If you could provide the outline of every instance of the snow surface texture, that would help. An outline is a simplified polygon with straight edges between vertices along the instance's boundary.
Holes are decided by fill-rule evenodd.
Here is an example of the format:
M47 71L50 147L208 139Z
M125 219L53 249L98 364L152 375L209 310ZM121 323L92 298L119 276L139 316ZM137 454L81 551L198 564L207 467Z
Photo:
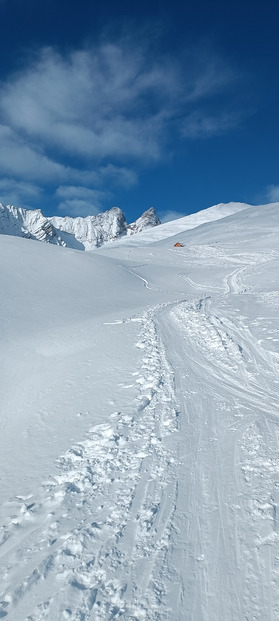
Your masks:
M124 236L140 232L148 228L159 225L160 221L152 207L141 215L133 224L127 224L125 217L121 209L115 207L106 212L84 218L58 217L46 218L40 210L28 210L11 206L4 206L0 203L0 233L29 238L75 249L84 250L91 250L104 244Z
M118 618L127 621L274 621L279 619L279 412L278 289L279 247L278 205L251 207L185 232L177 224L179 235L150 244L143 238L148 232L133 237L133 243L111 244L89 254L5 236L0 237L1 267L1 402L0 617L13 621L111 621ZM177 240L185 245L174 249Z

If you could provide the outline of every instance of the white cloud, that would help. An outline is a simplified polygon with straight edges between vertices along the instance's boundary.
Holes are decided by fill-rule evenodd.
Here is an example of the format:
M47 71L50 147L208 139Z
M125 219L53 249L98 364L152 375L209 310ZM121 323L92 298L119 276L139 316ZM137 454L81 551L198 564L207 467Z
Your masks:
M35 200L40 198L42 192L40 187L38 185L22 181L17 180L12 178L2 178L0 181L0 202L3 204L10 204L27 208L31 207L29 203Z
M118 44L103 44L93 49L78 51L64 57L48 48L43 50L30 66L12 77L8 83L2 85L0 105L5 121L13 128L48 148L55 147L62 153L88 158L132 158L156 159L161 156L165 137L170 120L175 121L176 117L189 113L189 108L195 102L225 88L232 79L232 73L219 61L212 57L193 59L183 69L174 61L163 59L152 61L148 51L126 41Z
M216 98L216 112L214 116L195 109L219 93L225 91L235 79L233 72L211 53L192 52L183 64L181 59L154 58L150 49L138 46L136 41L126 39L116 43L102 43L94 47L62 55L49 48L41 50L25 68L9 77L0 87L0 174L33 183L86 187L96 195L89 200L77 196L67 197L60 205L61 210L67 201L77 201L67 206L77 210L79 200L100 208L107 193L100 195L101 189L119 186L129 188L137 183L137 166L157 161L168 153L168 145L180 139L207 137L226 131L238 122L237 115L230 115L224 110L218 113L220 106ZM80 204L82 210L88 207Z
M146 60L141 52L130 49L126 51L119 46L106 44L94 50L76 52L65 58L46 48L35 62L23 72L14 76L9 83L3 85L1 99L1 109L8 123L30 137L42 140L48 145L54 145L62 151L87 157L131 156L156 158L159 154L160 133L163 121L161 106L166 107L170 89L175 90L175 80L171 69L157 66L145 67ZM151 113L149 103L155 98L159 99Z
M137 174L125 167L121 167L110 164L98 167L94 170L83 170L67 166L48 157L38 148L21 136L15 131L6 126L0 125L0 140L1 144L0 155L0 171L4 176L0 183L0 200L4 203L16 204L25 207L30 207L30 202L37 197L42 190L41 184L63 184L70 188L82 186L70 186L70 182L83 185L84 191L93 202L89 205L94 212L95 206L99 213L103 209L103 202L110 197L110 191L102 191L98 188L105 186L120 186L129 188L137 183ZM73 194L72 189L68 193L67 198L75 199L79 197L76 192ZM70 204L72 209L76 209L77 205ZM63 208L62 202L59 208Z
M59 163L55 162L21 138L17 133L7 126L0 125L0 139L1 143L0 158L0 169L2 173L16 176L20 176L26 179L35 179L46 180L55 178L59 179L67 176L68 172L66 167Z
M278 202L279 200L279 185L269 185L267 189L267 197L268 201L273 202Z
M5 125L0 125L0 141L1 145L0 154L0 172L5 175L9 175L26 180L34 180L38 182L61 182L69 180L72 178L77 181L81 181L90 183L95 180L95 175L90 171L85 171L65 165L46 155L41 147L18 134L15 130Z
M205 49L192 49L190 58L188 59L187 66L188 80L190 76L187 98L187 101L195 103L207 98L217 95L240 78L234 70L227 65L222 59L218 57L209 49L205 47Z
M133 171L127 168L123 167L119 167L109 163L108 165L100 167L99 172L101 178L103 183L107 181L119 186L127 187L131 187L135 185L138 181L137 174Z
M67 199L72 199L73 197L78 198L85 199L89 199L91 198L95 200L96 196L103 195L104 193L85 187L81 186L59 186L56 191L56 196Z
M72 181L90 184L101 184L104 176L102 169L95 171L87 169L74 168L66 165L46 155L41 147L35 144L19 134L13 129L5 125L0 125L0 141L1 145L0 154L0 172L6 176L10 175L19 179L30 180L43 183L60 183ZM119 174L120 178L124 178L124 169L119 168ZM113 176L117 177L117 166Z
M89 215L96 215L102 211L102 207L97 205L99 204L94 204L90 201L83 200L79 199L68 199L61 202L58 206L58 211L65 213L69 216L75 217L79 216L81 217L85 217Z
M184 217L187 214L173 210L168 210L170 211L159 212L158 215L161 221L161 223L164 223Z
M209 138L213 136L222 134L239 125L241 118L241 114L231 113L222 113L214 115L209 115L200 111L194 111L185 118L181 126L181 132L184 137L193 139L200 138Z
M65 199L58 204L58 210L65 212L69 215L76 216L96 215L96 214L101 212L103 208L103 203L110 197L110 193L81 186L59 186L56 191L56 196L63 199Z
M12 188L16 189L17 192L19 192L25 196L29 197L34 198L38 197L41 193L41 189L38 185L22 181L18 181L11 178L2 178L0 181L0 190L3 191L9 190Z

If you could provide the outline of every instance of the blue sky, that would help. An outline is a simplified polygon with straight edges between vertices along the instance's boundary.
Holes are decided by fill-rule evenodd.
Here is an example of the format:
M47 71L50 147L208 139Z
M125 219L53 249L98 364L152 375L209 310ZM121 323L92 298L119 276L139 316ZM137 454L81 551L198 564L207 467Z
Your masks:
M46 215L85 215L97 213L116 205L122 208L128 221L132 221L152 205L163 219L191 213L219 202L239 201L257 204L279 199L278 145L279 141L278 21L279 5L277 0L211 1L207 0L115 1L0 0L0 201L30 208L40 207Z

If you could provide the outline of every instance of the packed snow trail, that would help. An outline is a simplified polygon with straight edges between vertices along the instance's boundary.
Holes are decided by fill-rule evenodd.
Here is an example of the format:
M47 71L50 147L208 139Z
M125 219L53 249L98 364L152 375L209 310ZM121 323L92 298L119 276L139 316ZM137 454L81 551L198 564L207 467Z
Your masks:
M75 445L59 459L57 475L44 483L41 495L35 499L22 499L21 511L7 526L2 528L1 570L1 616L10 616L14 621L25 619L34 621L65 618L106 620L124 616L128 619L154 618L160 609L168 606L152 573L155 564L161 567L169 542L175 504L176 489L173 485L175 459L167 445L168 435L177 430L177 415L171 375L151 314L147 314L140 320L142 327L137 346L143 353L140 368L132 374L139 388L137 399L128 413L115 412L111 417L111 424L92 426L84 441ZM39 603L34 611L34 602Z
M211 620L228 619L277 619L279 610L278 585L278 477L279 465L278 440L279 355L275 351L267 349L267 340L262 344L249 329L248 318L240 313L234 302L242 303L236 296L249 293L250 299L244 298L245 306L259 306L262 299L271 303L276 300L275 294L263 296L249 283L258 272L268 273L278 259L278 251L246 253L232 257L222 255L228 262L243 265L233 269L229 268L222 282L207 287L186 277L195 294L199 288L203 297L179 304L174 304L171 311L167 308L157 314L169 360L174 371L177 398L180 403L180 441L178 447L181 465L177 465L177 494L173 542L167 553L167 566L172 566L179 598L172 599L173 593L168 589L173 619ZM275 345L278 341L278 326L266 337ZM261 316L250 323L258 329L263 320ZM202 260L205 253L203 248L196 260ZM272 325L272 317L266 321Z
M177 545L177 556L183 551L183 563L174 558L174 566L180 566L183 595L177 618L213 620L249 618L259 619L276 619L278 608L278 579L276 554L277 534L276 511L278 500L277 484L273 479L274 471L278 471L278 447L273 417L278 419L278 385L274 384L269 366L259 365L259 357L250 363L251 342L246 343L240 336L235 340L223 322L217 326L201 303L196 306L181 304L162 318L164 335L168 342L168 352L174 368L177 388L176 395L181 394L181 431L185 442L180 448L181 473L178 479L183 482L177 501L177 515L185 509L187 514L181 524ZM266 549L275 543L274 553ZM262 455L256 453L260 444ZM253 446L250 441L254 434Z

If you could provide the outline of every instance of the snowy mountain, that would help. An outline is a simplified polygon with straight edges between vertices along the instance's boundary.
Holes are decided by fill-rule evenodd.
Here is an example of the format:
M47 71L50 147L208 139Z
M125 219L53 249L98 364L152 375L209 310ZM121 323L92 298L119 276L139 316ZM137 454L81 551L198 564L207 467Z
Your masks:
M221 203L202 210L196 213L185 216L175 220L164 223L157 227L155 231L146 231L140 232L140 244L147 244L176 235L180 232L185 232L186 230L190 230L205 224L226 218L229 216L252 207L251 205L245 203L233 202L228 203ZM122 246L123 241L127 244L132 245L137 244L139 240L138 235L136 239L125 238L127 239L119 242Z
M58 217L46 218L40 210L28 210L11 206L4 206L0 203L0 233L7 235L13 235L24 237L81 250L91 250L105 243L126 235L131 235L145 229L159 225L160 221L152 207L132 224L127 224L125 217L121 209L115 207L96 216L90 216L83 218Z
M17 236L36 239L40 241L44 241L53 242L55 239L55 243L59 244L59 241L56 237L56 233L54 228L46 217L42 214L41 210L26 210L22 208L9 205L4 207L0 202L0 234Z
M195 229L178 220L105 245L85 253L51 244L32 244L29 240L9 235L1 235L0 252L0 421L1 425L0 450L1 495L0 512L0 617L13 621L61 621L65 619L92 621L200 621L277 620L279 607L278 550L279 534L279 408L279 203L235 210L225 218L209 220L209 213L197 214ZM217 206L215 216L227 208ZM184 246L175 249L176 240Z

